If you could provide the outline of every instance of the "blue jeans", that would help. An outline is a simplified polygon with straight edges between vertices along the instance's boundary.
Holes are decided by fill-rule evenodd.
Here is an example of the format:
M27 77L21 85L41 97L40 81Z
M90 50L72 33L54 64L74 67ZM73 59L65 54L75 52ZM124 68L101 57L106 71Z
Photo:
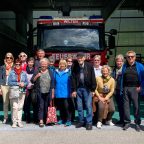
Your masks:
M85 88L78 88L77 93L77 106L78 112L79 122L81 123L92 124L92 96L90 91ZM86 112L86 118L85 120L87 121L84 121L84 111L83 106L85 106Z

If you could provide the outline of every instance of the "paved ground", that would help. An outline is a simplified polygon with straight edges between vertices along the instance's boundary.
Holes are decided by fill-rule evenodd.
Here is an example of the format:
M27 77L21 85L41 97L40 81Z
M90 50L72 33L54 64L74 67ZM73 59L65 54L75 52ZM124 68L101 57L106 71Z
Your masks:
M6 124L0 124L0 144L143 144L144 142L144 121L142 121L142 126L141 124L142 131L138 132L135 131L133 123L132 123L131 127L127 131L123 131L121 127L113 126L108 126L104 125L101 130L97 129L94 125L92 131L86 131L85 128L76 129L74 125L73 125L69 127L64 127L63 125L59 126L46 126L43 128L39 128L39 126L38 125L30 124L25 124L24 122L24 128L11 128L11 124L4 125Z

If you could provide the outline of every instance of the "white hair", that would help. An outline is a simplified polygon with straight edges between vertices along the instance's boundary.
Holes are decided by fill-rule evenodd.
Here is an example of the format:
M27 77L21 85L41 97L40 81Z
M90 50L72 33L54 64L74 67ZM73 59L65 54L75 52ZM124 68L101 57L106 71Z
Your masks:
M124 61L124 56L121 54L120 54L116 56L115 60L122 59L120 60Z
M48 58L43 58L40 60L40 65L43 61L44 62L50 63L49 62Z
M110 66L106 65L103 65L101 71L102 73L103 69L107 68L109 72L109 75L111 75L112 71Z

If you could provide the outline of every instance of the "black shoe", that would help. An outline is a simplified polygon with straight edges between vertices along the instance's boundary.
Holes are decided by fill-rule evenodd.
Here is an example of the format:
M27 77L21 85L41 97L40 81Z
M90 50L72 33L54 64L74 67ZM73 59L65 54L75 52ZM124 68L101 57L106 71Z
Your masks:
M92 130L92 124L87 124L86 126L86 130Z
M136 131L139 132L140 132L141 128L140 129L140 125L136 124L135 127Z
M80 128L84 126L84 123L78 123L76 126L76 128Z
M120 125L124 124L124 122L120 120L116 122L116 125Z
M127 130L130 126L130 124L125 124L123 128L123 130Z

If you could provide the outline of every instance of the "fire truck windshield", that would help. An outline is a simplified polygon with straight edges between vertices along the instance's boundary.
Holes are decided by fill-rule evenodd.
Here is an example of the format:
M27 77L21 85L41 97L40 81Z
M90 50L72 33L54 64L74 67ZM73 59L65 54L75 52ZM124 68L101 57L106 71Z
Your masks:
M75 51L79 50L88 51L98 50L102 50L104 49L100 47L99 32L97 29L83 28L58 28L56 29L41 29L40 42L40 47L46 50L50 50L53 51L57 50L64 51Z

